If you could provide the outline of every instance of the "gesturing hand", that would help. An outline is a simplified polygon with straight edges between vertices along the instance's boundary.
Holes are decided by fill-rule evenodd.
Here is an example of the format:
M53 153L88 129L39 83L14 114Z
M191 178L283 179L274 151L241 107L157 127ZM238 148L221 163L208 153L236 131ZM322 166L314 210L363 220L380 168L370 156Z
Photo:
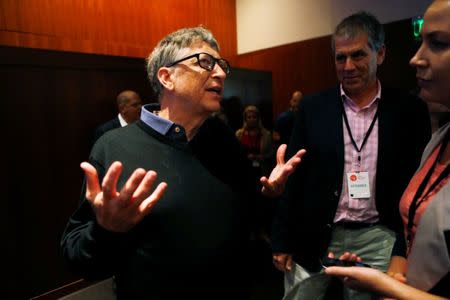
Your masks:
M290 174L292 174L300 162L302 157L307 151L303 149L300 150L285 163L285 159L284 159L287 146L283 144L278 147L276 158L277 158L277 163L275 167L268 178L264 176L259 180L263 186L261 191L265 196L274 197L279 196L283 193L286 182Z
M165 182L160 183L152 193L152 186L157 176L156 172L152 171L146 171L140 168L136 169L128 179L119 193L116 188L118 180L123 168L121 162L114 162L109 168L103 179L101 187L100 186L96 169L90 163L84 162L80 165L86 176L86 197L92 206L95 213L98 224L108 230L115 232L124 232L128 231L141 221L151 210L152 208L163 195L167 187Z

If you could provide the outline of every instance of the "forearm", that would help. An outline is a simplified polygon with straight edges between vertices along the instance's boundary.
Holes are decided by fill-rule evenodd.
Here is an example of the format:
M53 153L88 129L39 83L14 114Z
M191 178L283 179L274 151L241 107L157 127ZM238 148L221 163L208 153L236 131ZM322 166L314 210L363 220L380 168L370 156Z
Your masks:
M95 278L108 276L112 275L114 269L120 260L120 253L124 254L125 247L131 243L128 240L128 234L122 234L109 232L96 224L95 219L90 219L86 213L87 208L87 203L84 204L69 221L61 241L61 249L65 260L69 268L73 271L85 277Z
M291 248L291 235L290 233L292 229L289 220L290 219L289 212L290 214L288 200L285 194L283 196L279 198L279 204L275 215L272 224L272 251L277 252L282 252L286 253L290 252Z
M391 282L389 283L386 291L382 293L384 296L400 300L435 300L444 299L446 298L439 297L417 289L406 284L401 283L391 278Z
M391 299L406 300L431 300L444 299L439 297L417 289L399 281L378 270L372 268L356 267L330 267L325 269L325 273L332 276L336 276L343 279L346 285L353 289L372 293L379 296Z

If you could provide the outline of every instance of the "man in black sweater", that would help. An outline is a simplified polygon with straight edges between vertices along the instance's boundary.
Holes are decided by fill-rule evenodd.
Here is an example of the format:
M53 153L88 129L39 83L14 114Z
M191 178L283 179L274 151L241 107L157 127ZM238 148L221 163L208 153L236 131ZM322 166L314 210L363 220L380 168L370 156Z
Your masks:
M229 63L220 57L218 43L209 31L201 27L178 30L162 39L147 60L148 75L160 105L150 104L143 107L140 120L136 123L105 133L93 147L89 161L81 164L87 178L80 207L70 219L62 239L63 254L71 269L86 277L93 278L115 277L118 299L248 299L248 279L241 268L247 261L249 206L245 181L245 168L237 166L239 156L238 143L231 134L217 123L205 122L211 114L219 109L225 80L230 71ZM263 193L271 196L283 188L285 180L299 162L304 151L300 151L285 164L283 159L285 146L278 151L279 162L269 178L263 178ZM221 129L213 136L204 126ZM221 139L229 142L230 151L226 151ZM157 175L161 182L153 189Z

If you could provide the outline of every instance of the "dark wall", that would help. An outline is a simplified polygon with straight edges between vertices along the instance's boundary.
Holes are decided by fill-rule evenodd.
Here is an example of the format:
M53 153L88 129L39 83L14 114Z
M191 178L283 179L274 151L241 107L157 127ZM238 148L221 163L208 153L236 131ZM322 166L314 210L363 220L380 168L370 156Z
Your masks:
M202 25L210 29L220 43L222 55L228 58L235 56L237 51L236 10L235 0L191 0L187 1L169 0L100 1L84 0L71 1L49 0L34 0L30 1L18 0L1 0L0 5L0 45L6 46L98 54L142 58L147 56L150 49L165 35L180 28Z
M289 108L289 101L294 90L300 90L305 94L309 94L335 85L337 81L335 74L333 60L330 48L330 37L326 36L309 40L243 54L238 56L236 66L250 69L268 71L272 73L273 118L277 117L279 113Z
M247 105L256 105L260 111L263 124L266 128L271 129L273 124L272 91L272 76L271 72L265 71L258 71L246 69L233 68L230 76L227 76L225 83L224 98L222 102L222 105L227 115L229 125L234 131L242 127L243 117L243 110Z
M380 68L380 79L385 84L407 90L410 90L416 87L416 82L415 69L409 66L409 62L412 57L420 45L420 42L414 38L413 31L410 19L390 23L385 25L385 43L387 47L386 57L384 62Z
M76 279L65 270L59 251L59 241L66 222L78 204L82 177L82 173L79 167L80 162L87 159L95 127L116 116L115 97L123 88L138 91L145 103L152 99L150 86L146 79L144 63L142 59L123 58L32 50L31 49L0 47L0 96L2 100L2 115L6 118L2 146L6 151L5 160L6 194L2 198L4 205L0 217L5 228L6 266L7 299L24 299L37 295Z

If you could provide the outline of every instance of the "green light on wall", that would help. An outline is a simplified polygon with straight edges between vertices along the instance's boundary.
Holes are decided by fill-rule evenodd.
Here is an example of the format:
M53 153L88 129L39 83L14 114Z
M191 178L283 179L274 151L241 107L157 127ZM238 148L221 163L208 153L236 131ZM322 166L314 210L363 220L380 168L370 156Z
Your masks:
M420 38L420 34L422 29L423 21L423 17L421 16L416 16L418 17L413 17L412 19L413 35L415 40L419 40Z

